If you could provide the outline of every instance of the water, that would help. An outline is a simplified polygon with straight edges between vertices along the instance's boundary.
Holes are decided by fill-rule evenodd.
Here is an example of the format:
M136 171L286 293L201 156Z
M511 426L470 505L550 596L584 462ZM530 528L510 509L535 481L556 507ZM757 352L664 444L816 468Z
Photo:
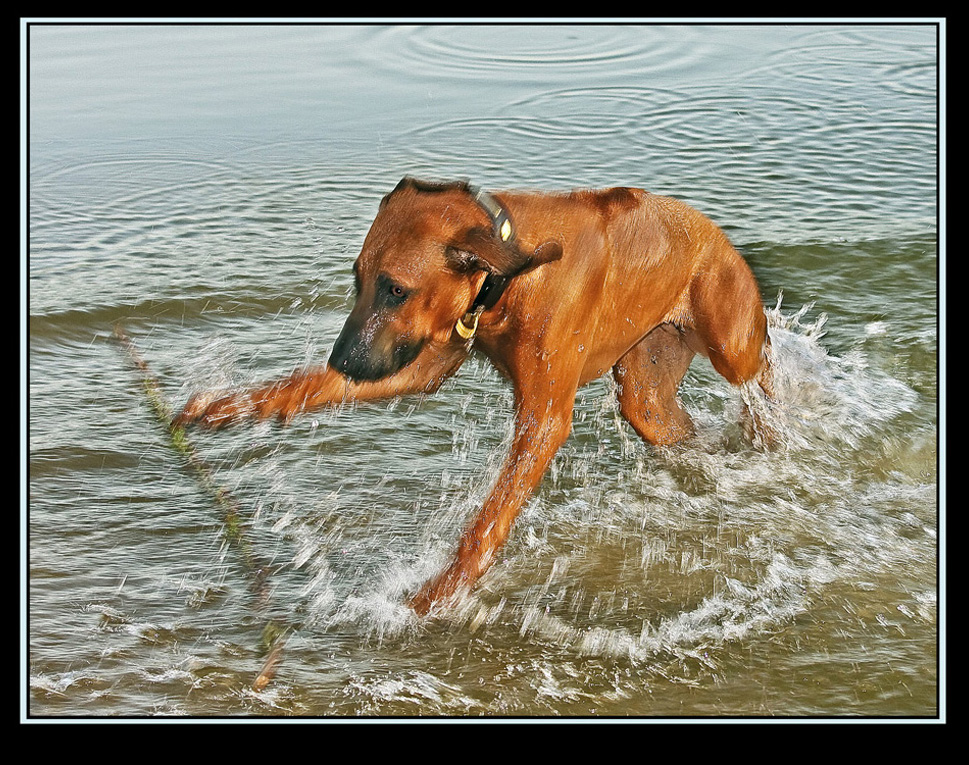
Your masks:
M938 168L939 62L936 25L33 25L29 27L29 262L27 558L23 712L30 717L350 717L695 718L941 718L940 674ZM698 359L684 382L683 398L700 429L694 442L663 450L646 448L620 419L606 379L581 391L572 435L480 590L447 617L421 624L401 604L402 597L435 571L488 488L510 435L510 393L494 372L475 358L437 395L301 416L287 428L266 424L192 436L194 447L239 506L246 544L233 543L218 505L160 427L113 327L122 321L173 407L197 389L265 379L325 358L348 310L352 263L382 195L404 175L468 179L488 189L634 185L684 198L720 222L753 265L771 318L782 403L773 414L784 444L767 452L746 441L740 428L741 396ZM270 683L252 689L272 645L283 645Z

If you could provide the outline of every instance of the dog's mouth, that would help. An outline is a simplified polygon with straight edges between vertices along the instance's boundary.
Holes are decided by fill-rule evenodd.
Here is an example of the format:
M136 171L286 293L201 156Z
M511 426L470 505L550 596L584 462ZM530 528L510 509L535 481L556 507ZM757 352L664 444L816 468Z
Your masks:
M424 340L409 340L398 337L394 343L381 343L374 340L369 340L348 321L335 344L328 361L329 365L351 380L357 382L377 381L393 375L414 361L424 346Z

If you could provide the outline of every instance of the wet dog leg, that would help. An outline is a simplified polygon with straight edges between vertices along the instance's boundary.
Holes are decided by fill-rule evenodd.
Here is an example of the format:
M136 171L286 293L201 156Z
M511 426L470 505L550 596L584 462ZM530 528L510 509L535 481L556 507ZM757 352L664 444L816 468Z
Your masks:
M570 434L575 393L574 387L569 395L553 397L534 395L520 398L516 411L515 434L511 448L498 479L482 509L463 535L449 565L437 576L424 585L408 602L418 614L426 614L436 602L446 601L457 593L470 589L492 564L508 537L515 519L542 479L554 456Z
M212 427L218 427L245 419L263 419L276 417L286 422L298 413L353 401L375 400L413 393L433 393L459 367L467 356L463 346L436 347L430 343L411 364L385 379L374 381L354 382L328 365L298 371L286 378L234 393L203 393L192 396L175 420L175 424L183 426L195 423Z
M695 355L677 329L670 325L659 325L621 358L613 368L621 414L644 440L655 445L669 445L690 436L694 432L691 419L678 400L677 394L680 383Z

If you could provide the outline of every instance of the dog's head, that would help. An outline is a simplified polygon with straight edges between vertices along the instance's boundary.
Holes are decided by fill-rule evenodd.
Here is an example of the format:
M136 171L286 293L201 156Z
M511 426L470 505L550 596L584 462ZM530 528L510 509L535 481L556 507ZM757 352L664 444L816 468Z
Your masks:
M355 381L380 380L409 365L427 344L459 342L453 335L455 324L468 310L488 276L507 280L562 256L558 242L546 242L529 253L520 249L505 210L486 194L488 205L465 183L430 184L405 177L383 201L354 266L356 297L352 310L331 353L329 365Z

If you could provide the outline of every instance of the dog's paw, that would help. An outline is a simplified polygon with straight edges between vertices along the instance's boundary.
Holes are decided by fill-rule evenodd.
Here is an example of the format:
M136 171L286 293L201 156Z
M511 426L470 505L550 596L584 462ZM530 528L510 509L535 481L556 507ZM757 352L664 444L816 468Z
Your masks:
M433 579L427 582L413 595L405 602L421 618L453 607L469 594L472 584L471 578L459 560L455 560Z
M185 428L190 425L198 425L214 428L220 427L247 416L251 409L251 403L238 396L208 392L193 395L173 421L174 426Z

